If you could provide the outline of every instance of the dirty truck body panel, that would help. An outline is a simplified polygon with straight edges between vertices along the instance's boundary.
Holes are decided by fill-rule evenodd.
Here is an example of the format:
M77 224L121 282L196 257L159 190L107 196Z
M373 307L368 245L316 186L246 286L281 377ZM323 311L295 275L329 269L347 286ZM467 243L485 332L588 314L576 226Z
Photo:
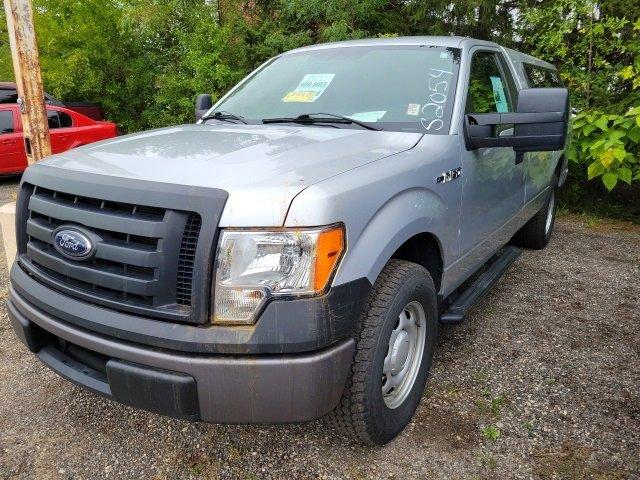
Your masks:
M125 136L56 155L25 171L17 206L18 257L12 268L8 310L16 335L49 367L71 381L117 401L175 417L218 422L286 422L311 420L329 413L341 399L357 346L356 326L372 289L388 262L414 238L429 238L436 269L430 272L443 305L476 270L488 261L548 202L554 173L563 168L561 150L516 152L511 146L468 147L470 102L483 100L474 89L486 88L499 113L516 112L519 94L529 86L518 54L488 42L451 37L418 37L337 43L299 49L267 62L221 99L202 122ZM277 82L278 65L330 65L333 57L357 63L379 52L396 52L395 61L410 64L426 52L434 63L406 81L425 94L419 104L388 101L390 111L367 111L331 118L316 109L332 89L344 88L339 73L306 72L289 93L274 95L275 115L242 115L242 97L259 75L274 76L265 88ZM486 86L474 82L474 58L481 58ZM321 118L287 116L300 107ZM513 136L514 125L506 125L497 136ZM333 248L324 258L325 244Z

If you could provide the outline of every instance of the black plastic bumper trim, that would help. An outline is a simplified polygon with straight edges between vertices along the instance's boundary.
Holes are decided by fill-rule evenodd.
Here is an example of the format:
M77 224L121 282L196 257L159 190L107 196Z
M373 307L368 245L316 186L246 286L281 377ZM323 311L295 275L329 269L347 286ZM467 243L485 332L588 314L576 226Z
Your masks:
M75 384L90 390L111 399L112 395L109 385L106 381L106 377L101 373L65 355L59 350L52 345L47 345L38 351L36 355L44 364L64 378Z
M112 359L107 362L107 374L108 384L114 399L124 404L172 417L196 420L200 418L196 384L195 379L189 375L144 366Z
M365 277L361 279L331 288L328 294L321 297L276 301L270 303L254 326L246 327L222 326L198 326L172 323L132 315L104 308L75 299L47 287L28 275L15 263L11 271L10 294L15 305L24 312L38 310L53 317L99 334L141 344L183 352L227 354L269 354L299 353L319 350L351 336L371 285Z

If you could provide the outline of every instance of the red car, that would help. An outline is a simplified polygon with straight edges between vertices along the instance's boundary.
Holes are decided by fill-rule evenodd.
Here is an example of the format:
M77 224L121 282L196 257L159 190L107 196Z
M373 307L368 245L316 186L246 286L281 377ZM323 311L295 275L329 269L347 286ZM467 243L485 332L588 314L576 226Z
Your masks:
M55 98L46 92L44 92L45 102L50 105L64 107L77 112L90 118L97 121L104 120L104 110L100 104L88 102L63 102ZM11 82L0 82L0 104L10 104L17 103L18 94L17 93L16 84Z
M116 125L112 122L100 121L95 121L83 115L63 107L48 105L47 110L52 149L53 153L60 153L73 148L94 142L115 137L118 133ZM19 109L17 104L0 104L0 174L21 173L28 166L24 146L22 123Z

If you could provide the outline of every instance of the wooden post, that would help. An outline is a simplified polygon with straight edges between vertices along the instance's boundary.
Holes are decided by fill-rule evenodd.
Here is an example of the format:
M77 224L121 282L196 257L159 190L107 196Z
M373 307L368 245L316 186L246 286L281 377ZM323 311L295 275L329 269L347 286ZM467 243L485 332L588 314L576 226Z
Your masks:
M30 0L4 0L7 23L20 108L27 155L29 165L51 154L51 146L41 73L40 68L39 57L33 21L33 12Z

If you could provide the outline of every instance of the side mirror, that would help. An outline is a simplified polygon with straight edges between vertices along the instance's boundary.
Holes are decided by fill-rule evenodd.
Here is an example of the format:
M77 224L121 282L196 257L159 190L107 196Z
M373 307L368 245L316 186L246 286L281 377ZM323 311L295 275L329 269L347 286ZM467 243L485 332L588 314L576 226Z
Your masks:
M196 121L200 120L208 110L210 110L213 105L213 101L211 95L207 94L202 94L197 96L195 106L195 115Z
M519 91L517 110L515 113L493 113L469 114L465 115L464 128L465 143L468 150L474 150L479 148L502 147L513 147L517 153L532 151L558 151L564 148L568 130L569 108L569 99L568 90L564 88L532 88ZM498 127L507 127L514 126L514 132L512 136L502 135L497 134Z

